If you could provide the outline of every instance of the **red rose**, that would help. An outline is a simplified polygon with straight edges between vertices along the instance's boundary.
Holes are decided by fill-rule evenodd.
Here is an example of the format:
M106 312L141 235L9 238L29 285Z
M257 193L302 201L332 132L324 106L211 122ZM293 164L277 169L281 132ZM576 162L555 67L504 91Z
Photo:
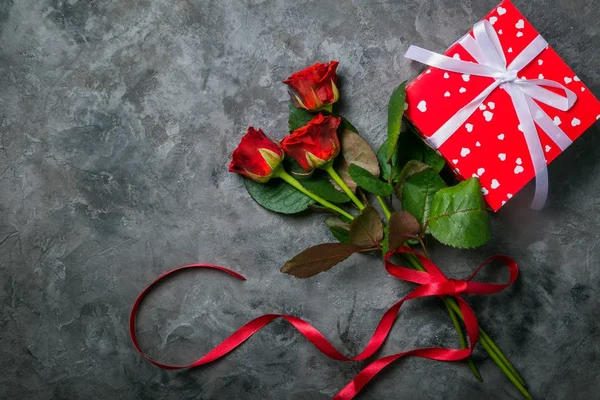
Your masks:
M337 129L341 121L340 117L325 116L320 113L305 126L296 130L291 134L283 139L281 144L286 154L294 158L304 170L308 172L324 165L338 155L340 150L340 143L337 134Z
M274 172L280 165L284 157L284 153L280 145L266 136L262 130L249 127L246 135L243 136L240 143L232 154L232 160L229 166L229 172L235 172L261 183L265 183L273 176Z
M339 98L339 93L336 85L337 81L336 69L339 63L338 61L332 61L325 64L317 63L312 66L293 74L283 82L292 88L296 92L291 95L293 100L297 107L313 111L321 109L325 106L337 102Z

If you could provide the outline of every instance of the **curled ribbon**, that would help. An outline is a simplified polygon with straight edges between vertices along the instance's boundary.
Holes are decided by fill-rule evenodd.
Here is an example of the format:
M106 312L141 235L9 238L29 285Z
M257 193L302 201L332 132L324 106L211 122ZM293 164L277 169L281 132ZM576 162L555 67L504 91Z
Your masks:
M382 346L392 328L401 306L408 300L425 297L438 296L451 296L457 301L463 316L466 329L470 339L470 347L466 349L439 348L439 347L415 349L381 358L368 365L346 386L335 396L333 400L351 400L376 375L388 365L405 356L413 356L442 361L455 361L462 360L470 356L478 340L479 326L474 311L460 295L465 294L491 294L501 291L513 283L518 277L518 267L514 260L506 256L498 255L491 257L478 267L472 275L465 280L448 279L432 261L409 248L400 248L387 254L384 261L386 269L390 275L402 280L419 284L416 288L385 312L369 342L363 351L355 357L348 357L339 352L318 330L305 321L297 317L283 314L266 314L247 323L198 360L188 365L179 366L163 364L152 359L141 350L136 333L136 317L141 302L150 289L163 279L181 270L199 268L207 268L219 270L241 280L246 280L243 276L231 270L211 264L192 264L180 267L164 273L149 285L140 293L131 310L129 325L131 338L134 346L143 357L158 367L172 370L189 368L207 364L224 356L236 348L267 324L278 318L282 318L291 324L319 350L332 359L343 361L361 361L369 358ZM504 284L494 284L471 281L481 269L495 259L505 264L510 273L509 283ZM397 253L410 253L418 257L427 272L422 272L395 265L388 260Z
M498 36L490 22L483 20L474 25L473 36L468 34L459 41L462 46L478 63L473 63L452 58L415 46L410 46L405 57L424 64L445 70L459 73L493 78L494 82L452 117L430 137L426 139L431 146L437 149L459 129L493 91L500 87L506 90L511 98L520 123L519 129L523 132L536 174L536 189L531 208L540 210L543 206L548 195L548 181L547 164L535 124L539 126L563 151L573 142L538 105L537 101L562 111L568 111L576 103L577 95L560 83L545 79L537 79L529 80L518 78L517 74L540 54L549 44L539 35L508 65ZM544 86L564 91L564 96L544 88Z

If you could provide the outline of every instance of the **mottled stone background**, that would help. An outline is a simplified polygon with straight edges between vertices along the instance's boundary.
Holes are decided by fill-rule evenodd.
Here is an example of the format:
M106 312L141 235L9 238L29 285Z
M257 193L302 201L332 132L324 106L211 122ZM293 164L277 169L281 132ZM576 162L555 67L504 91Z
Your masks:
M127 333L128 312L139 291L161 272L180 264L201 261L221 264L241 272L249 279L245 284L211 271L182 273L151 294L140 315L139 334L144 349L161 360L178 364L193 361L248 319L274 311L302 316L319 328L341 349L351 355L363 348L383 312L412 287L389 277L376 258L357 255L328 273L303 282L277 272L284 261L310 245L331 239L320 215L284 217L267 212L249 198L239 177L226 172L229 155L248 125L260 126L278 138L286 131L287 92L280 81L295 70L319 60L340 59L343 96L342 111L376 147L384 140L387 98L398 82L416 75L421 68L402 57L411 42L440 52L496 4L496 0L323 0L0 0L0 399L329 399L366 364L329 361L284 321L271 324L224 360L191 371L167 372L152 366L133 350ZM474 251L458 251L433 245L433 256L449 274L462 277L484 258L498 251L514 256L523 270L519 282L503 294L470 299L484 326L514 361L537 399L591 399L600 397L600 262L599 234L600 150L596 125L550 167L551 193L547 209L538 213L527 210L531 185L493 218L494 238L488 246ZM519 394L479 348L475 355L486 383L477 383L466 366L408 358L383 372L359 398L368 399L519 399ZM600 95L600 3L596 0L514 0L517 5L595 93ZM389 354L416 346L458 343L452 325L436 299L409 303L381 354Z

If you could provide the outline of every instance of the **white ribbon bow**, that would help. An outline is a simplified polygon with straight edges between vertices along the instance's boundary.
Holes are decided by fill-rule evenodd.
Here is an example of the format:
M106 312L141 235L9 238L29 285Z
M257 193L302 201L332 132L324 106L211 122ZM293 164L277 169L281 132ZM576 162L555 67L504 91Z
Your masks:
M458 130L494 90L500 87L504 88L511 98L520 123L519 129L523 132L533 164L536 178L536 191L531 207L538 210L542 208L546 200L548 192L548 176L546 158L535 126L536 122L544 132L558 145L563 151L573 142L538 105L535 100L562 111L568 111L574 104L577 99L576 94L557 82L544 79L527 80L518 78L517 73L537 57L549 44L539 35L508 65L498 36L490 23L486 19L475 24L473 30L474 38L468 34L459 42L478 63L468 62L452 58L411 45L404 57L444 70L465 74L495 78L494 82L480 94L452 117L427 140L430 145L437 149ZM556 88L565 92L564 97L541 86Z

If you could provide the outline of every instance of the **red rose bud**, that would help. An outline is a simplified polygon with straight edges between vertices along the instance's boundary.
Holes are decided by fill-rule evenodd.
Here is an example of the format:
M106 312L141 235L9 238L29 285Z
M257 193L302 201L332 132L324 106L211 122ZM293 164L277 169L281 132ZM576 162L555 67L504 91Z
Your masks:
M317 63L312 66L293 74L283 82L292 88L296 92L290 94L294 103L298 107L313 111L317 111L327 105L337 102L339 98L339 93L336 85L337 81L336 69L339 63L338 61L332 61L325 64Z
M284 153L280 145L266 136L262 130L249 127L246 135L243 136L240 143L232 154L232 160L229 166L229 171L238 173L249 178L261 183L267 183L281 163L284 157Z
M286 154L294 158L305 171L309 172L324 165L335 158L339 154L340 148L340 143L337 134L337 129L341 121L340 117L325 116L319 114L305 126L296 130L291 134L283 139L281 144Z

